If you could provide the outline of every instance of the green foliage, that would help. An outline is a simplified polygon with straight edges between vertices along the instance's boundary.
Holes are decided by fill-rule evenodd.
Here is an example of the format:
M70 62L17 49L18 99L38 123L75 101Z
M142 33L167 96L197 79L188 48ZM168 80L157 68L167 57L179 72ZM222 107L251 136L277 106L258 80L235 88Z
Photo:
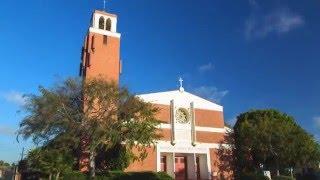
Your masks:
M0 160L0 167L10 167L10 164L2 160Z
M162 180L173 180L173 178L166 173L164 172L158 172L156 173L159 179Z
M289 176L276 176L271 179L273 180L295 180L295 179Z
M109 175L101 176L96 176L99 178L97 179L102 178L106 179L109 178L113 180L133 180L140 179L157 180L172 180L172 178L168 175L165 173L161 172L157 173L153 172L129 172L115 171L111 171L107 174Z
M127 167L128 167L133 158L132 152L126 148L127 147L121 144L118 144L111 148L110 148L106 151L103 149L97 152L96 162L97 168L98 169L101 171L108 171L113 170L111 171L118 170L123 170Z
M31 150L28 154L27 158L28 170L31 171L39 171L45 173L49 175L56 175L56 176L61 173L65 173L66 172L71 171L74 161L73 157L68 153L59 151L55 149L39 148L38 148Z
M71 172L64 173L62 179L65 180L85 180L89 179L87 175L82 173L78 171L69 171Z
M300 127L291 116L288 115L275 110L254 110L241 114L237 117L237 121L234 127L234 142L235 146L234 150L234 154L236 158L236 173L240 174L244 172L257 172L261 169L259 165L263 165L266 168L274 171L288 168L305 167L315 167L320 161L320 151L319 146L313 137Z
M155 117L158 109L129 93L127 89L123 88L119 88L117 84L106 82L101 79L95 79L83 81L73 79L69 79L64 82L56 85L50 89L39 87L39 95L27 95L27 103L24 109L27 114L21 122L18 137L28 138L32 138L33 142L40 145L48 146L61 152L74 152L79 149L89 152L90 156L91 173L95 172L95 159L99 152L103 151L106 152L125 141L127 154L121 154L118 156L125 156L130 155L129 161L140 160L146 158L146 148L151 147L160 137L156 130L159 122ZM128 165L128 162L113 163L112 168L121 169ZM138 153L130 153L134 148L138 150Z
M269 178L260 173L243 173L239 176L239 180L269 180Z
M145 180L143 179L154 180L172 180L174 179L167 174L163 172L157 172L159 173L151 172L132 172L114 171L110 171L104 174L99 174L93 179L100 180L134 180L138 179ZM63 177L64 180L83 180L90 179L88 175L78 172L71 172L64 174Z

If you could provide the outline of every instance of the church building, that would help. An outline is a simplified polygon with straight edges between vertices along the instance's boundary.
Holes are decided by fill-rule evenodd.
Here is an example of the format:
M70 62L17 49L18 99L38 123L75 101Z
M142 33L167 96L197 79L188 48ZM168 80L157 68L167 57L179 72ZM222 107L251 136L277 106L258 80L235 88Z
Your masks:
M159 108L159 112L156 117L161 121L159 129L163 137L158 142L155 147L148 149L148 156L144 161L140 162L136 161L129 166L125 171L163 171L177 179L217 179L222 171L218 166L219 162L217 151L221 146L226 133L229 129L225 127L223 115L223 107L213 102L207 100L185 91L182 85L182 79L180 79L180 88L176 90L163 92L158 92L138 95L143 101L148 102ZM117 30L117 16L103 11L96 10L93 14L88 32L85 39L82 51L82 58L80 66L80 75L84 78L88 78L100 76L107 80L111 80L119 83L119 77L121 73L120 48L120 41L121 35Z

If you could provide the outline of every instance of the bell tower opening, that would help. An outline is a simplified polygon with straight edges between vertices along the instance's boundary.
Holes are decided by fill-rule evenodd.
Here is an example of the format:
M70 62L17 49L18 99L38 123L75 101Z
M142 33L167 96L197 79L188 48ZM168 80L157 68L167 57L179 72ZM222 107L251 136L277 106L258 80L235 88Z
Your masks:
M102 11L95 10L92 15L90 26L86 35L83 46L82 51L80 69L80 75L83 79L98 78L102 78L108 81L113 81L119 84L119 77L121 72L120 49L120 40L121 34L117 32L117 15L113 14Z
M103 31L104 27L104 18L102 15L99 19L99 29L102 29Z
M109 31L111 30L111 19L109 17L106 22L106 30Z

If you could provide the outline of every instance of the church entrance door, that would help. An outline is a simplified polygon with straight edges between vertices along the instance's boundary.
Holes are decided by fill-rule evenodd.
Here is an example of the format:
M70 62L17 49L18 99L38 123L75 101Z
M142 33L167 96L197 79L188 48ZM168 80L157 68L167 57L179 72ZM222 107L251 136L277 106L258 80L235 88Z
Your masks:
M187 165L187 158L184 156L176 156L175 159L175 179L178 180L183 180L187 179L187 173L186 169Z

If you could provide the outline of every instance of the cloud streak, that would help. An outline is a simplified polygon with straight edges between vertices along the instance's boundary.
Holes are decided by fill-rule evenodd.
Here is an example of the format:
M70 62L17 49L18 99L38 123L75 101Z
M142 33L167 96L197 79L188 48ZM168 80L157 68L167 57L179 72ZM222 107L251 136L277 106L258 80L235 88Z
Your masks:
M300 15L293 12L290 9L286 8L277 8L268 13L262 14L264 13L259 13L256 11L253 12L250 17L246 20L245 27L245 35L247 39L263 38L269 35L270 34L278 34L278 35L287 33L292 30L302 26L305 24L304 18ZM254 5L255 8L259 5Z
M210 62L206 64L204 64L198 67L198 71L201 72L206 72L211 70L214 69L214 65Z
M15 132L12 128L2 125L0 125L0 135L2 135L11 136L15 134Z
M216 87L212 86L199 86L201 87L193 88L193 93L203 98L219 103L229 92L228 90L222 90L222 91L217 89Z
M11 92L4 93L2 94L2 98L4 98L7 102L22 106L23 104L24 106L26 102L26 98L25 98L22 93L15 91L9 91Z
M317 116L313 118L314 122L316 127L320 130L320 116Z

